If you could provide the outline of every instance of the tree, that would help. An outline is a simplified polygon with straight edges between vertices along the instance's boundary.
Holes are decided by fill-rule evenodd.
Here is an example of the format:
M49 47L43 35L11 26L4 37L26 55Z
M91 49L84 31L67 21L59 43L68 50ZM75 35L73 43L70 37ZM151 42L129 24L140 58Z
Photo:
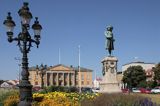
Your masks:
M0 85L5 81L1 80L0 80Z
M155 67L154 69L153 67L154 77L154 82L156 83L155 87L156 85L160 85L160 63L158 63Z
M147 86L146 81L146 77L145 70L140 66L132 66L128 67L126 71L125 70L123 76L122 81L123 81L125 85L126 83L128 88L137 87L146 87Z

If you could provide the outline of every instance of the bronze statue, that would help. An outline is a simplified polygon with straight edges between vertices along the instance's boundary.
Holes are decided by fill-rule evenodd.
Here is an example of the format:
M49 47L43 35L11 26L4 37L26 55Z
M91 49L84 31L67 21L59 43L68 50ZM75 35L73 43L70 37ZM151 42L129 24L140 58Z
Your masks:
M105 31L106 43L105 41L105 46L106 50L108 50L110 57L111 55L112 50L114 50L114 41L115 41L113 37L113 32L112 34L113 27L112 26L108 26L106 29L108 30Z

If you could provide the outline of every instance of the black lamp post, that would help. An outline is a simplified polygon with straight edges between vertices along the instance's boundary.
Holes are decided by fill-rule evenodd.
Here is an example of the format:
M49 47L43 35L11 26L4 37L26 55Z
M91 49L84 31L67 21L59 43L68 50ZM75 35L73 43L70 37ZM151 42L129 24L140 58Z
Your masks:
M27 54L29 53L31 46L32 48L32 43L35 43L37 45L37 49L40 42L40 33L42 29L41 25L40 25L37 16L33 26L32 24L32 28L34 31L34 39L31 38L31 36L28 31L30 28L30 20L32 19L32 15L29 10L28 5L29 4L25 2L23 5L23 6L18 12L18 13L21 18L21 27L22 31L19 33L17 37L13 37L13 30L15 26L15 24L13 20L12 19L11 14L9 11L7 18L4 22L3 24L7 27L8 42L9 40L10 44L12 41L17 41L17 45L18 45L23 56L22 59L22 65L21 80L19 85L20 96L20 100L18 106L31 106L32 100L32 86L29 81L28 63L28 59Z
M36 69L41 72L39 72L41 79L41 87L43 90L44 86L44 76L46 73L47 65L45 65L41 64L39 67L37 64Z

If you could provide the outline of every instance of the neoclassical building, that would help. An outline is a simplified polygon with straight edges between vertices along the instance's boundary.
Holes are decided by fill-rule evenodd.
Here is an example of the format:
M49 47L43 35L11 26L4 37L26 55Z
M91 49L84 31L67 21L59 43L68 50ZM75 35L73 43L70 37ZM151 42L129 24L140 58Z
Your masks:
M46 68L44 76L43 78L44 82L44 86L52 86L50 85L59 86L69 86L67 87L71 86L80 87L78 86L85 87L92 87L92 70L90 69L85 68L81 67L66 66L62 64L58 64L58 65L47 67L47 70ZM35 86L41 86L42 80L41 82L42 78L41 75L41 71L39 70L35 67L30 67L29 70L29 79L32 85ZM79 77L80 75L80 79Z

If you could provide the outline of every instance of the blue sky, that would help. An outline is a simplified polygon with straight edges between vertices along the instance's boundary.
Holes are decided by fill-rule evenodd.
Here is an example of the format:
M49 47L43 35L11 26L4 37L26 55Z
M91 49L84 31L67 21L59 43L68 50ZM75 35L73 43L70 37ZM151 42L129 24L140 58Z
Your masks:
M41 24L43 28L42 33L42 37L40 45L38 50L35 45L32 47L28 57L29 57L29 66L34 66L41 63L46 64L50 66L58 64L59 62L58 56L60 47L61 53L61 63L67 65L78 66L78 45L82 46L81 47L81 66L92 69L96 72L98 76L102 76L101 72L102 68L101 60L109 54L105 49L105 38L104 33L106 26L111 25L115 28L113 30L115 41L115 49L112 54L119 59L118 64L118 70L121 70L121 66L126 63L134 61L134 57L138 57L138 60L151 63L156 63L160 62L160 20L160 1L158 0L29 0L24 2L29 2L29 7L31 12L34 17L38 16ZM16 42L10 43L7 40L6 31L3 22L6 18L8 12L10 11L13 19L15 21L16 25L14 32L15 37L21 31L20 24L20 19L17 12L22 7L24 0L0 0L0 67L0 79L14 79L18 78L18 62L13 58L18 57L22 57L18 47L16 46ZM29 33L33 35L32 28ZM34 21L32 18L31 25L32 25Z

